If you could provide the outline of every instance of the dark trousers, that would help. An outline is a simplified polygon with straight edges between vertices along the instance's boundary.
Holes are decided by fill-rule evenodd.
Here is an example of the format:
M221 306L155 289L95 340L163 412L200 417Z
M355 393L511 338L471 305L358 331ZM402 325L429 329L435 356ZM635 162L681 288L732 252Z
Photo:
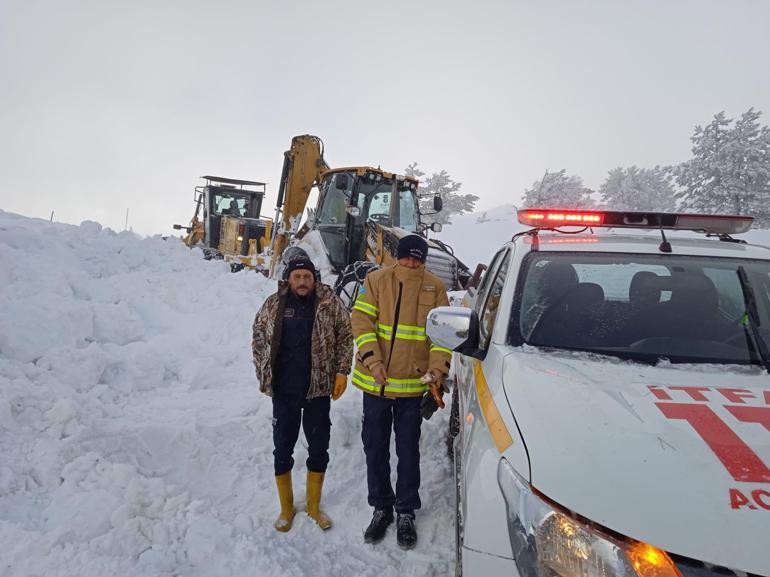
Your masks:
M421 421L420 408L421 397L408 397L391 399L364 393L363 398L363 414L362 439L367 463L368 504L376 509L395 509L397 513L412 513L421 506L419 491L420 482L419 445ZM397 474L396 491L394 495L390 477L390 444L391 430L395 430L395 443L397 458Z
M308 471L325 472L329 461L330 419L330 397L326 396L307 399L300 397L286 397L274 396L272 400L273 408L273 424L274 460L275 476L280 475L292 470L294 463L293 454L301 423L308 445L308 458L306 463Z

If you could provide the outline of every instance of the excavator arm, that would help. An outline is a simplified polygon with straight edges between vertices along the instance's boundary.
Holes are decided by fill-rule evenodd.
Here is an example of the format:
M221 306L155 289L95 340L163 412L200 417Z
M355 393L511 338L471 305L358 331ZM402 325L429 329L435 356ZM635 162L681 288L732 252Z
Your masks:
M284 160L276 208L275 223L270 248L271 261L270 276L274 276L280 263L282 254L299 227L300 221L313 185L319 182L321 174L329 168L323 157L323 144L320 138L312 135L301 135L293 138L290 149L284 153Z

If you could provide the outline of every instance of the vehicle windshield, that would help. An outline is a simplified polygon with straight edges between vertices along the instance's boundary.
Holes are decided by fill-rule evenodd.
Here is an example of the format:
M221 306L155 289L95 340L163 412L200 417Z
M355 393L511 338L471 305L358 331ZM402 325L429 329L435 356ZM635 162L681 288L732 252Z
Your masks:
M756 333L766 344L770 342L770 262L763 261L666 255L638 255L599 253L543 253L532 253L525 259L515 301L510 333L512 340L533 345L593 352L652 362L665 359L675 362L735 364L761 363L760 354L751 334L739 268L743 267L755 297L759 321Z
M359 203L363 201L368 204L368 210L367 219L382 225L399 227L411 232L416 232L418 219L416 195L414 191L407 189L397 191L398 199L395 206L392 206L393 200L393 181L388 178L377 182L371 182L361 181L359 185Z
M248 197L240 196L232 194L215 194L214 197L213 209L215 214L219 215L240 217L247 215L248 205Z

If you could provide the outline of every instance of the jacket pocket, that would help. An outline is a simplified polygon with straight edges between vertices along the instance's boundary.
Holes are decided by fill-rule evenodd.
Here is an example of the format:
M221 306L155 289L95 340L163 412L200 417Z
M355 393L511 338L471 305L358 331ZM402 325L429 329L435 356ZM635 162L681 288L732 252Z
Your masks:
M426 291L421 291L418 298L418 324L423 327L426 325L427 317L429 313L436 305L436 295L434 292Z
M416 355L413 359L413 371L418 375L416 376L422 377L426 373L428 369L429 359L420 355Z

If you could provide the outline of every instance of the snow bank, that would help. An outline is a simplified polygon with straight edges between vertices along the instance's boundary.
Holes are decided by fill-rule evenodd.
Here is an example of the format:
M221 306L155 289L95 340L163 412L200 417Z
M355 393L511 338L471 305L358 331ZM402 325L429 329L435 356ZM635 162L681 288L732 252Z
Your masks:
M366 503L365 467L360 438L361 396L353 387L332 408L331 460L323 503L336 525L324 534L302 513L289 534L279 534L271 527L277 508L272 467L271 404L258 392L250 355L251 322L263 299L275 289L273 283L247 270L233 275L225 263L203 260L199 252L186 249L177 239L140 238L130 233L116 233L90 221L74 227L0 212L0 455L0 574L10 576L212 576L328 574L366 576L446 575L453 571L453 487L444 448L446 412L423 426L423 510L418 516L419 542L416 550L406 554L396 547L393 529L378 547L363 545L362 533L372 513ZM302 438L295 453L295 500L303 505L306 449Z

